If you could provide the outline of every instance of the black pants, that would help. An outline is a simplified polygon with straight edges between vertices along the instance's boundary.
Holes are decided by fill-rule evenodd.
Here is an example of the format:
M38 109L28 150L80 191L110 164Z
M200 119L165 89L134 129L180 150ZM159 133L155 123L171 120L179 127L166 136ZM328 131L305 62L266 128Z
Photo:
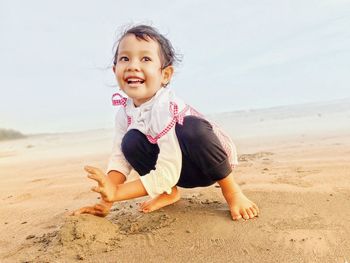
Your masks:
M217 181L226 177L231 171L231 167L229 163L227 155L222 146L219 140L213 131L211 124L206 120L193 116L185 116L183 125L177 124L175 128L176 133L182 153L182 166L180 178L176 185L182 187L189 188L212 185ZM157 144L153 144L149 142L145 135L136 129L132 129L126 133L122 141L122 150L126 159L135 170L142 176L148 174L152 169L154 171L159 152L159 148Z

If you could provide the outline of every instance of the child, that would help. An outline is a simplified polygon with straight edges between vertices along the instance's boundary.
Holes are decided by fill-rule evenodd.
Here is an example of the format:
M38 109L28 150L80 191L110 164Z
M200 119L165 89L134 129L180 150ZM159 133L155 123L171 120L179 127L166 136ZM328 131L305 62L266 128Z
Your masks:
M128 29L119 40L114 59L113 71L120 88L129 98L125 98L118 94L113 95L113 104L120 107L116 115L115 136L113 150L108 167L107 176L99 169L89 166L84 167L89 177L99 184L91 190L101 194L102 200L100 204L84 207L77 210L72 214L90 213L99 216L106 216L112 206L113 202L150 195L151 199L141 204L139 210L146 213L174 203L181 198L177 186L188 188L208 186L217 182L220 186L223 194L228 204L233 220L253 218L259 214L259 208L244 195L234 180L232 170L237 161L235 147L229 138L216 126L210 123L206 119L176 96L172 90L167 86L172 78L174 71L173 65L176 60L175 52L170 42L153 27L141 25ZM132 168L138 172L141 177L137 180L124 183Z

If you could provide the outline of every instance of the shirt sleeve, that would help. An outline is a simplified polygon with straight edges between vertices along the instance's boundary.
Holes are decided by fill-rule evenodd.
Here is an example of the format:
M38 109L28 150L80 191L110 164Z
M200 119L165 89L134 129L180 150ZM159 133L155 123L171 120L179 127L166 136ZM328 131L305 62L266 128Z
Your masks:
M121 148L121 143L124 136L127 130L127 117L125 113L124 107L120 107L117 112L116 115L115 121L114 138L113 143L112 152L110 156L108 165L106 174L107 173L113 170L119 171L119 172L123 173L126 177L130 174L131 168L130 164L128 163L123 154Z
M143 184L147 192L152 198L156 196L165 192L169 194L171 193L171 188L176 185L179 179L182 165L182 154L177 137L175 131L175 124L166 134L159 138L157 142L160 150L157 161L156 165L156 169L145 175L140 177L141 181Z

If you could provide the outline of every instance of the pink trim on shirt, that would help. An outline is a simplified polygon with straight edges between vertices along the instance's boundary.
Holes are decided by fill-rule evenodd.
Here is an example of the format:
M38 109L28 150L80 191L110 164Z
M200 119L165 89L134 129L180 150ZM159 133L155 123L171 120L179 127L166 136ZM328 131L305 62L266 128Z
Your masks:
M116 93L112 95L112 102L113 106L118 106L122 105L122 106L126 107L126 104L127 98L126 98L121 95L122 94ZM117 96L121 99L115 99L116 96L117 98Z
M155 144L157 143L158 139L159 139L170 131L173 126L177 123L178 123L181 125L183 125L183 121L186 113L190 107L187 104L186 106L179 114L178 109L178 105L174 102L170 102L170 106L169 109L172 115L172 119L170 123L158 134L154 137L153 137L150 135L146 135L146 136L150 143Z
M115 106L123 106L124 108L125 109L126 107L127 98L122 96L121 94L117 93L116 93L112 95L112 105ZM131 116L127 115L125 111L125 113L127 117L127 126L129 127L130 123L131 125L132 120ZM115 97L119 97L121 99L115 99Z

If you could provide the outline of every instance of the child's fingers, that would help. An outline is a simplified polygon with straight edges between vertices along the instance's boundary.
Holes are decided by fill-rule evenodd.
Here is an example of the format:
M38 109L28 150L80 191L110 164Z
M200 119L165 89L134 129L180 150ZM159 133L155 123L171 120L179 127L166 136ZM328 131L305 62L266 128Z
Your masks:
M92 214L93 212L93 208L89 207L83 207L79 209L74 211L74 212L71 213L71 215L75 216L81 214L87 213Z
M98 186L94 186L96 187L92 187L91 190L98 193L102 195L102 197L106 197L106 195L104 189Z
M101 178L96 176L97 175L92 174L88 174L87 177L97 182L100 187L103 183Z
M109 209L104 206L100 205L101 204L96 204L94 208L95 208L95 215L102 217L104 217L109 213Z
M106 211L97 207L97 205L96 205L92 207L84 207L70 213L69 215L72 216L76 216L82 214L90 214L102 217L106 216L108 213L108 211Z
M96 204L95 207L96 210L101 212L104 213L109 211L109 209L104 206L100 204Z
M91 191L93 191L100 194L102 197L103 198L107 198L106 192L105 191L102 187L96 186L95 186L91 188Z
M96 204L95 207L97 210L103 211L105 208L106 207L100 204Z
M84 165L84 170L90 173L96 173L96 171L98 168L91 166L86 165L85 167Z
M84 170L88 172L88 173L95 174L100 174L98 175L104 174L102 170L96 167L90 166L88 166L88 165L84 167Z
M105 182L105 180L104 182L105 178L99 174L88 174L87 177L91 179L96 181L99 185L99 186L103 186Z
M86 176L89 178L96 181L97 182L99 186L104 186L106 178L105 174L99 169L95 167L89 166L85 166L84 168L89 174Z

